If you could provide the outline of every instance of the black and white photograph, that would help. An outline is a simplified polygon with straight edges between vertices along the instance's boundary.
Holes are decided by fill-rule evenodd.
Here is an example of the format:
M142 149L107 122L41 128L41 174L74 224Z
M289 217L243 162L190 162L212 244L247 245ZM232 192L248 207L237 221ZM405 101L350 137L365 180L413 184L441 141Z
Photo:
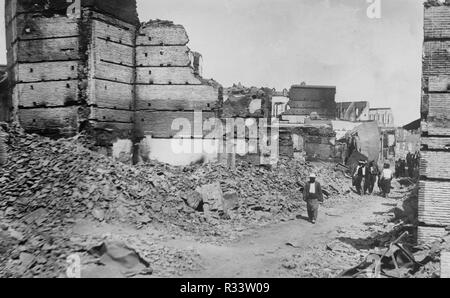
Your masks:
M163 280L171 291L182 295L275 294L277 280L318 279L417 279L450 278L450 0L0 0L0 279L135 279L156 280L152 287L161 287Z

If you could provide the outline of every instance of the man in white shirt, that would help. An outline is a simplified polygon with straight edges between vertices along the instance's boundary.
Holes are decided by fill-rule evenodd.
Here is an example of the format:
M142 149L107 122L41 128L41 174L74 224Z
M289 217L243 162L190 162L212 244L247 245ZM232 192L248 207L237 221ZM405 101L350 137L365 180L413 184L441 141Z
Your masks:
M393 177L393 173L391 169L390 170L390 165L386 163L384 166L384 168L380 175L379 180L379 186L381 190L382 194L382 196L386 198L389 194L391 189L391 184Z

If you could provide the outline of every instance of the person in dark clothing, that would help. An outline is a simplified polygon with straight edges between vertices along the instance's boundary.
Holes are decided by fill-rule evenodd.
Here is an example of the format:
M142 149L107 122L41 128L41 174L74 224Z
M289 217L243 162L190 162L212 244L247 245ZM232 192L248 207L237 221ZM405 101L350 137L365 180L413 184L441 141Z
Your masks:
M367 165L365 173L364 193L372 194L373 192L379 171L378 167L373 160Z
M315 224L317 220L320 202L323 202L323 196L322 189L320 183L316 181L316 175L311 173L309 182L305 184L303 192L303 198L307 205L308 217L311 223Z
M356 188L358 194L361 195L362 195L362 191L363 187L362 185L366 174L366 162L362 160L361 160L356 168L355 172L353 176L354 180L354 185Z

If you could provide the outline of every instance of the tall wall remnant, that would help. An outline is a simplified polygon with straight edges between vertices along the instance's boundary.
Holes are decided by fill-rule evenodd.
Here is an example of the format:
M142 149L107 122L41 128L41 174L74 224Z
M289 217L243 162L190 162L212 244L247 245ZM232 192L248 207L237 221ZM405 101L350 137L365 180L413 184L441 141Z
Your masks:
M192 124L192 130L194 125L194 111L203 111L203 120L216 116L214 111L218 108L220 93L220 87L217 83L203 79L200 75L201 64L201 55L191 51L187 46L189 39L183 26L173 24L172 22L156 20L145 23L139 28L136 44L136 104L137 130L139 136L150 135L154 138L171 138L177 135L177 131L170 128L174 119L188 119ZM198 135L194 137L203 138Z
M110 146L119 139L128 139L134 144L148 135L154 138L173 138L177 132L172 129L172 119L185 118L193 122L194 111L204 111L205 118L213 116L220 101L220 84L201 78L201 55L186 47L189 40L184 28L167 21L152 21L139 25L135 0L77 0L70 4L65 0L6 0L5 7L9 73L11 82L13 115L27 131L52 136L71 136L81 131L86 131L95 138L98 146Z
M27 131L53 136L71 136L83 129L87 129L96 134L107 132L107 138L114 138L118 135L129 135L133 128L133 114L134 50L135 28L138 23L135 1L120 1L116 0L104 1L93 0L70 3L64 0L45 1L33 0L7 0L5 4L8 59L8 65L12 89L13 115Z
M425 2L424 41L422 108L421 107L422 129L421 174L419 197L419 218L420 226L418 230L418 237L419 243L429 243L439 239L446 234L446 227L450 225L450 200L448 194L450 190L450 154L449 150L450 140L450 51L450 6L433 1Z

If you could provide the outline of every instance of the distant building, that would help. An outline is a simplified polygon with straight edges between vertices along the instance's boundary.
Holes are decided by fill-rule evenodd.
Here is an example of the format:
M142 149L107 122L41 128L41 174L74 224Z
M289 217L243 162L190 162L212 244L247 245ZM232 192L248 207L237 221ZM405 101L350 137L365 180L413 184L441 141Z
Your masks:
M365 101L360 101L356 102L340 102L336 103L336 118L340 120L347 121L357 122L368 121L370 120L370 106L369 102Z
M396 158L406 158L407 153L414 153L420 150L421 146L421 118L404 126L396 129Z
M391 108L371 108L369 112L369 120L373 121L377 121L379 125L379 127L384 128L392 128L395 126L393 113Z
M335 97L336 95L336 86L317 86L302 84L292 86L289 92L289 100L288 105L289 109L282 115L282 120L288 121L291 123L304 123L305 119L310 117L312 114L316 115L321 119L335 119L336 105Z
M286 88L282 91L278 91L275 89L273 89L272 96L272 106L273 104L272 117L277 118L285 112L286 112L288 101L289 103L289 92Z

